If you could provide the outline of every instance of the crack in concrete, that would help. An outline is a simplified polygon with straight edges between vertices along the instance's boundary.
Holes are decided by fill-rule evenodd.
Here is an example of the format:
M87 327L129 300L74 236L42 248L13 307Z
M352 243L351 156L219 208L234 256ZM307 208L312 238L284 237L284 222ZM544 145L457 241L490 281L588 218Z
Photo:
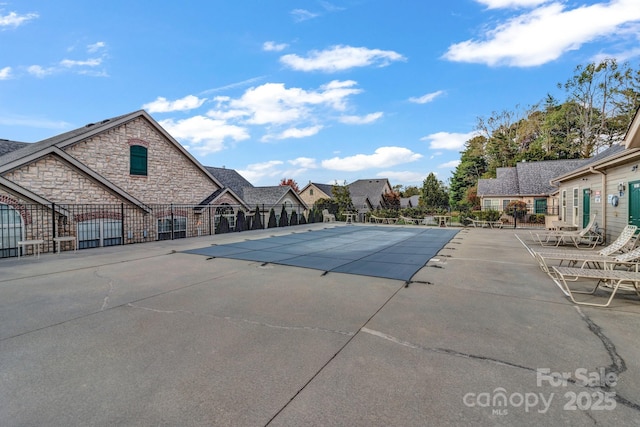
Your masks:
M104 276L100 275L97 269L93 273L94 277L96 277L103 280L107 280L108 281L109 289L103 300L102 307L101 305L100 311L104 311L107 307L109 302L110 297L114 290L113 281L111 278Z
M462 352L450 349L435 347L428 347L402 340L379 331L373 330L363 327L360 331L391 342L400 345L413 349L442 354L463 358L477 360L492 363L501 366L513 367L534 373L537 373L537 369L531 368L523 365L494 358ZM582 386L589 389L603 391L610 391L609 387L594 386L587 384L580 384L573 378L564 378L560 376L552 374L552 376L560 380L564 380L572 384ZM615 400L619 403L631 409L640 411L640 405L630 401L617 393L615 395ZM600 333L599 337L603 337L605 341L609 343L604 345L615 352L615 348L608 338ZM589 319L590 324L593 324L598 331L601 329ZM624 364L624 360L616 353L617 358Z
M302 330L316 332L320 332L333 333L348 336L352 336L356 333L346 331L334 330L323 328L307 326L292 326L278 325L246 319L233 318L229 316L220 316L208 313L200 313L187 310L160 310L128 303L127 306L133 308L159 313L168 314L185 314L193 316L201 316L230 322L236 324L240 324L244 323L256 326L284 330Z
M614 343L603 333L602 328L593 321L588 315L583 312L579 306L574 307L582 319L587 325L589 329L602 343L612 363L604 369L606 373L614 373L619 380L620 375L626 371L627 367L625 362L621 355L618 353ZM630 401L616 392L615 395L615 400L627 407L640 411L640 405ZM610 390L610 387L606 386L604 390Z

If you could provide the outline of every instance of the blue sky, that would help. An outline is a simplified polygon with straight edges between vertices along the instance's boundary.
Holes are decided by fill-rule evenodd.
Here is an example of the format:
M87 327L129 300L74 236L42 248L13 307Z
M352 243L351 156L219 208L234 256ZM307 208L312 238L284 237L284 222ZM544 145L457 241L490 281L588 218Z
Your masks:
M275 185L284 177L295 179L302 186L309 182L331 183L378 177L389 178L392 185L419 185L431 171L446 183L458 163L464 142L472 136L477 119L505 109L523 111L549 94L565 99L556 84L571 77L576 66L610 56L637 66L640 55L640 0L454 0L448 1L386 0L304 1L296 0L190 1L186 2L113 0L107 3L65 0L0 2L0 138L33 142L97 121L144 108L204 165L236 169L255 185Z

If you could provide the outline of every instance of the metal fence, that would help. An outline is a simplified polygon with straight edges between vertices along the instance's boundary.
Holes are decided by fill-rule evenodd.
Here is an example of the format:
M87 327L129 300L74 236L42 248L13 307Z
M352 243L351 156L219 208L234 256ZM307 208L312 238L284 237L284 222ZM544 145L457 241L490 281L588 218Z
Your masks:
M258 228L269 228L269 219L272 208L274 218L270 226L283 226L307 220L305 207L300 205L258 205L258 212L245 210L242 206L226 205L215 206L211 205L161 204L138 206L123 204L88 205L84 204L24 204L16 205L0 204L0 258L13 257L32 253L37 249L33 241L42 241L37 248L43 253L63 250L82 249L193 237ZM282 218L282 212L286 212L286 218Z

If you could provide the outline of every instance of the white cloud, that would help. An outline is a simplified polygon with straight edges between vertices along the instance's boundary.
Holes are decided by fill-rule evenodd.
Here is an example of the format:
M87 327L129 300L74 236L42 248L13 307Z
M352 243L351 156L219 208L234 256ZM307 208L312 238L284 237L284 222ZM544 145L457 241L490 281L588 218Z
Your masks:
M568 51L578 49L584 44L618 32L627 24L640 19L640 10L637 0L613 0L607 3L599 3L568 9L561 2L555 2L545 5L526 13L516 16L488 31L484 40L469 40L450 46L443 57L451 61L488 64L492 66L501 65L524 67L540 65L555 60Z
M279 52L287 48L289 44L283 43L278 44L273 41L268 41L263 44L263 50L266 51L272 51Z
M204 116L199 115L187 119L175 121L172 119L163 120L159 122L169 133L178 140L187 142L190 149L203 155L213 153L223 149L225 141L230 139L236 141L240 141L250 138L247 130L241 127L230 125L222 121L209 118Z
M378 112L374 113L371 113L364 116L356 116L352 115L348 116L342 116L338 119L341 123L348 124L352 124L356 125L373 123L379 119L383 116L383 112Z
M270 140L297 139L308 137L317 134L323 127L318 125L305 128L290 128L278 134L273 135L269 134L262 138L262 141L265 142Z
M300 157L293 160L289 160L288 163L299 168L308 169L314 169L318 167L318 166L315 159L311 158L304 157Z
M455 168L460 164L460 160L454 160L438 165L438 168Z
M312 50L306 58L293 54L285 55L280 58L281 62L295 70L302 71L313 71L336 72L358 67L362 67L375 65L382 67L389 65L391 62L405 60L406 58L397 52L366 48L338 45L322 51Z
M300 22L312 19L318 17L319 15L318 13L314 13L304 9L295 9L290 12L296 22Z
M441 90L439 91L438 91L426 94L420 97L413 97L409 98L409 101L415 103L421 104L425 104L431 102L436 98L441 95L445 92Z
M473 137L477 136L477 132L472 132L463 134L461 133L438 132L438 133L431 134L420 139L422 141L430 141L429 149L460 150L464 148L464 144Z
M15 12L11 12L6 15L0 15L0 29L7 27L17 27L31 20L38 18L40 16L36 13L29 13L20 15Z
M354 88L356 81L333 81L320 87L318 91L309 91L299 88L287 88L281 83L269 83L247 90L239 99L215 98L220 104L218 110L209 111L208 115L217 116L233 110L235 116L240 117L240 112L244 112L244 123L255 125L281 125L313 121L321 108L330 108L341 111L346 108L347 98L352 95L360 93L360 89Z
M10 78L11 78L11 74L12 68L9 66L8 66L1 69L0 70L0 80L6 80Z
M424 173L408 171L384 171L375 175L379 177L389 178L391 182L412 183L419 183L423 182L426 177Z
M39 65L32 65L27 68L28 73L35 76L39 78L42 78L55 72L55 68L49 67L51 68L45 68Z
M101 41L100 41L93 44L88 45L87 48L87 52L91 53L95 53L106 47L106 43Z
M206 98L199 98L193 95L188 95L183 98L172 101L170 101L163 97L159 97L154 101L143 105L142 108L146 110L150 113L163 113L177 111L185 111L200 108L206 100Z
M488 9L513 8L520 8L535 7L548 2L551 0L475 0L478 2L487 6Z
M75 60L63 59L60 63L61 66L66 68L81 67L95 67L101 65L103 59L99 58L92 58L85 60Z
M265 162L252 164L248 165L246 169L241 170L237 170L237 172L251 183L256 184L264 178L270 178L283 176L281 169L277 166L283 165L282 161L274 160Z
M416 161L423 156L413 152L407 148L390 146L388 147L381 147L375 150L374 154L359 154L342 158L336 157L321 162L322 166L327 169L345 171L358 171L371 168L377 168L394 166L400 164Z

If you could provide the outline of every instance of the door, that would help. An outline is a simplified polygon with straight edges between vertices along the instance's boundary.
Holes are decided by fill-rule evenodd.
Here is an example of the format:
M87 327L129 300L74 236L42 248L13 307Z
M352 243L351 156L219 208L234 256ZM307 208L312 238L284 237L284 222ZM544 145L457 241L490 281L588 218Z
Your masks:
M583 221L582 227L585 228L589 224L590 220L590 189L583 189Z
M628 224L633 225L640 227L640 181L634 181L628 183L629 193L629 213Z
M18 247L17 242L22 240L22 219L20 213L9 205L0 204L0 258L6 257L17 256L18 254Z

